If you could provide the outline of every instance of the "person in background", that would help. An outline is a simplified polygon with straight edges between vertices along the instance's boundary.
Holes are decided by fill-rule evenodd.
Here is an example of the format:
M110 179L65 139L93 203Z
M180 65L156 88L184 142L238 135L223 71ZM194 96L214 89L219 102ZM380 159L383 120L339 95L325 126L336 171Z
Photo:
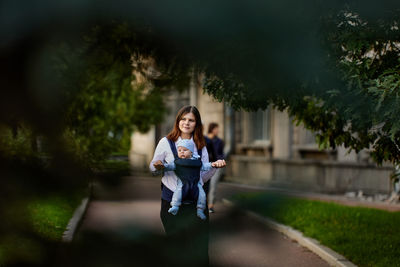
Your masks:
M209 124L207 136L205 137L207 146L207 149L210 149L209 156L212 162L218 160L224 160L224 144L223 140L218 137L219 131L219 127L217 123L213 122ZM217 185L223 173L221 169L217 169L216 173L211 177L210 187L208 195L208 204L209 212L212 213L216 211L214 209L216 192Z
M204 137L205 139L207 151L208 153L210 163L211 162L215 161L217 157L216 154L212 140L206 135Z

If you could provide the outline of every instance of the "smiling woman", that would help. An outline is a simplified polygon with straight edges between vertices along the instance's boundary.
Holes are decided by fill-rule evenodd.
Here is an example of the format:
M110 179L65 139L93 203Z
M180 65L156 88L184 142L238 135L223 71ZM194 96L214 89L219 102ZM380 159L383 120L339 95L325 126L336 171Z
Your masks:
M193 106L185 106L179 110L176 117L173 129L168 135L160 140L156 148L152 162L150 164L150 169L153 173L162 172L163 174L161 188L162 188L160 217L168 238L171 243L171 251L175 252L171 260L174 265L209 266L208 255L208 234L209 229L208 210L205 208L205 220L199 219L196 215L197 206L195 201L189 201L183 197L179 212L175 215L169 213L174 192L178 191L178 183L179 179L174 171L166 171L164 167L174 162L176 158L172 150L177 151L177 143L181 140L190 140L194 142L193 155L199 155L203 165L209 162L208 155L203 134L203 128L200 114L197 108ZM201 185L208 181L217 169L213 168L208 171L201 171L199 181ZM225 167L225 161L217 161L216 167Z
M190 139L192 133L195 127L196 123L196 119L193 113L187 113L183 116L182 116L179 122L179 130L181 131L181 135L183 139Z
M171 132L167 135L167 139L171 140L176 142L180 136L183 139L188 139L192 138L195 143L197 148L200 149L205 146L205 140L203 136L203 127L201 118L200 114L198 110L195 106L184 106L179 110L175 120L174 127Z

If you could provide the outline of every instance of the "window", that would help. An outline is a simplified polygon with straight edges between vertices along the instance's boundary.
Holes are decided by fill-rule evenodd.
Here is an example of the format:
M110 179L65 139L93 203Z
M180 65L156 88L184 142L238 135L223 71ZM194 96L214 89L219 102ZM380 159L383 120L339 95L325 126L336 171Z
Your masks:
M311 130L307 130L304 132L303 139L303 143L306 144L316 144L316 134L310 131Z
M250 125L249 134L249 142L252 143L256 143L265 142L270 140L270 131L271 125L270 120L270 110L269 107L266 111L259 110L256 112L251 112L248 117L249 119L249 127Z
M272 147L271 144L271 123L272 113L271 108L264 111L260 110L256 112L242 112L241 120L240 125L241 143L238 144L236 149L237 153L246 155L251 156L259 156L264 157L271 158Z

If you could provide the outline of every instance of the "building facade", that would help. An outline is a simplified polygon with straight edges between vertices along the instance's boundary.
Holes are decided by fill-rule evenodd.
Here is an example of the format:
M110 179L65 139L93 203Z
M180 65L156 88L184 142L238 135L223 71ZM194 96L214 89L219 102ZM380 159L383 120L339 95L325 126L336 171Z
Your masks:
M370 158L367 150L359 153L349 152L343 147L332 149L320 150L316 144L314 134L301 126L296 126L286 112L282 112L272 109L251 113L241 112L235 112L235 148L229 159L229 168L227 168L227 180L235 182L257 185L279 187L325 193L342 193L362 190L364 194L390 193L392 189L390 177L394 168L388 164L378 167Z
M363 151L359 153L352 152L348 153L346 149L342 147L332 150L320 150L316 144L314 134L300 126L296 126L286 112L282 112L271 108L264 111L250 112L234 111L223 103L219 103L202 91L200 77L192 79L190 88L182 94L171 93L167 98L168 113L164 121L151 129L149 133L144 134L136 133L132 135L132 147L130 153L130 160L133 167L146 169L153 155L155 147L159 140L169 132L173 126L177 111L184 105L194 105L198 107L202 117L205 133L210 122L217 122L220 126L220 134L225 142L225 151L228 155L225 180L228 181L253 185L280 187L326 193L341 193L362 190L365 194L390 193L392 189L390 176L393 171L393 166L387 164L379 167L368 157L368 151Z

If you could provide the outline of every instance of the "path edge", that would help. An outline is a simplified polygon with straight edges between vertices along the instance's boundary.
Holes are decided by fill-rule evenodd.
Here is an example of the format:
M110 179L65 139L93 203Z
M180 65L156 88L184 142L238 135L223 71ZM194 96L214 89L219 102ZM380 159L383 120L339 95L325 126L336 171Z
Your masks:
M298 242L302 246L307 248L311 251L319 256L329 264L332 266L343 267L356 267L357 265L348 260L343 256L329 248L323 245L318 241L312 238L303 236L303 233L289 226L284 225L277 222L270 218L263 216L251 211L243 209L239 207L231 201L225 198L222 199L223 204L241 209L247 215L261 222L271 228L280 232L290 238Z
M62 242L66 242L67 243L72 242L72 241L79 226L82 221L83 218L86 213L88 206L90 198L91 199L93 188L93 182L89 182L89 192L88 196L83 198L80 205L76 208L73 215L69 221L65 230L62 237Z

